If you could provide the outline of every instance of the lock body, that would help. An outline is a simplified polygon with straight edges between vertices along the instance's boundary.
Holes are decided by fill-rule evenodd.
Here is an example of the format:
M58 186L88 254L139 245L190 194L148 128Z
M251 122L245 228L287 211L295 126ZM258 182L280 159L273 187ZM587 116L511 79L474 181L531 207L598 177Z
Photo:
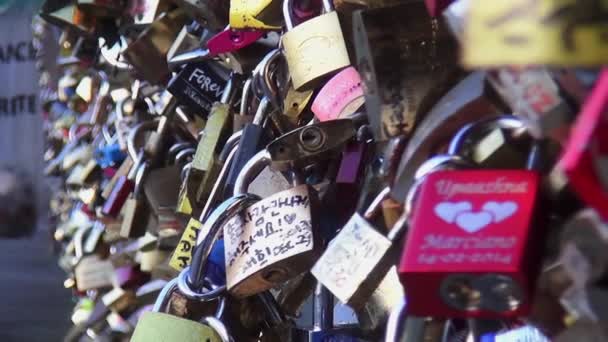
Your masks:
M229 74L226 70L214 65L210 62L202 62L200 63L189 63L171 80L167 88L169 92L175 96L181 104L188 106L193 110L195 114L205 118L211 110L212 104L220 100L226 86Z
M270 196L246 209L244 213L230 220L224 227L224 235L227 284L228 290L232 295L242 298L267 290L284 282L309 269L315 261L318 254L318 244L314 239L313 231L317 224L318 199L315 190L307 185L301 185Z
M409 313L419 316L504 318L525 315L529 310L540 259L534 254L542 250L542 227L534 224L539 179L536 172L522 170L468 170L464 171L439 171L429 175L422 186L411 220L410 228L399 268L400 277L406 289Z
M322 77L350 65L349 58L337 13L333 11L308 20L287 32L282 37L282 41L288 66L295 90L304 90L314 88Z
M366 109L374 137L381 142L403 134L410 135L421 113L426 113L430 108L447 89L450 84L450 77L457 69L457 43L450 35L441 19L430 19L424 4L420 2L413 2L391 7L386 7L356 12L353 16L354 37L357 67L364 83Z
M222 340L212 328L194 321L189 320L177 317L169 314L156 312L145 312L141 317L132 336L131 341L135 342L168 341L199 342L203 341L208 342L221 342Z
M362 83L360 75L354 67L348 67L331 78L319 92L312 105L311 109L317 118L321 121L331 120L332 119L343 118L355 112L358 108L362 106L364 102L364 95L362 87Z

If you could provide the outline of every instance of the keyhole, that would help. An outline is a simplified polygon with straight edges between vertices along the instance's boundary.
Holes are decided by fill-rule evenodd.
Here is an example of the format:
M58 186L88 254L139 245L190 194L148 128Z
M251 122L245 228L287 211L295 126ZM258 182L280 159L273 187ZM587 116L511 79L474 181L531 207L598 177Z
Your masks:
M315 127L305 127L300 134L300 141L304 149L311 151L316 151L320 149L324 146L325 140L325 136L323 132L319 128Z
M281 268L272 268L268 270L267 270L262 274L262 278L268 282L272 283L283 282L287 275L287 271L285 269Z

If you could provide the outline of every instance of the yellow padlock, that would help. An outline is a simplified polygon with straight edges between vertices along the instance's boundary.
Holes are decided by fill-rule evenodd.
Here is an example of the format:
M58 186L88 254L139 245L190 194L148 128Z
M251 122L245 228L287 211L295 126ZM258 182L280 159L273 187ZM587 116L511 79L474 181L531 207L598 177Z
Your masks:
M280 16L280 2L277 0L258 0L254 1L250 0L230 0L230 10L229 23L231 28L236 29L255 29L278 30L282 29L279 23L282 19ZM259 15L263 13L268 20L261 20ZM270 21L270 25L266 23Z
M337 13L334 11L330 0L322 0L325 13L294 27L291 16L293 0L284 0L283 7L283 13L288 31L282 37L282 42L289 70L295 90L301 91L314 88L322 78L350 65L350 61Z

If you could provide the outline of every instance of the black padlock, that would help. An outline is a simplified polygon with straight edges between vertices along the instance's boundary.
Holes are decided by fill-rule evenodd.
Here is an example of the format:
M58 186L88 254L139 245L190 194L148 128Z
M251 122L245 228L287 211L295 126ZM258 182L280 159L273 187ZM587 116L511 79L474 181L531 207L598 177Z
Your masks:
M181 71L169 82L167 90L176 97L179 103L187 106L196 114L205 118L210 111L211 107L214 102L219 102L221 98L227 83L230 76L230 71L225 69L219 65L210 61L205 62L191 63L185 65Z

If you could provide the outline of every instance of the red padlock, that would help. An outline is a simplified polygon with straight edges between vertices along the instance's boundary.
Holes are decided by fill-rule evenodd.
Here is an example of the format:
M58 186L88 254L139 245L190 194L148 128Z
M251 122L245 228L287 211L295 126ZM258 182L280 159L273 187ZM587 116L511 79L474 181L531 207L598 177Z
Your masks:
M433 172L425 178L420 188L410 222L410 228L399 268L400 277L406 289L408 313L417 316L480 318L507 318L525 315L529 311L540 258L535 254L542 250L542 227L535 224L536 213L539 193L539 173L531 170L450 170ZM529 163L537 157L538 145L534 145Z
M605 176L608 163L608 117L607 113L608 107L608 69L603 69L591 93L584 104L571 132L569 139L558 165L566 174L570 182L571 187L583 201L595 209L604 219L608 219L608 181Z

